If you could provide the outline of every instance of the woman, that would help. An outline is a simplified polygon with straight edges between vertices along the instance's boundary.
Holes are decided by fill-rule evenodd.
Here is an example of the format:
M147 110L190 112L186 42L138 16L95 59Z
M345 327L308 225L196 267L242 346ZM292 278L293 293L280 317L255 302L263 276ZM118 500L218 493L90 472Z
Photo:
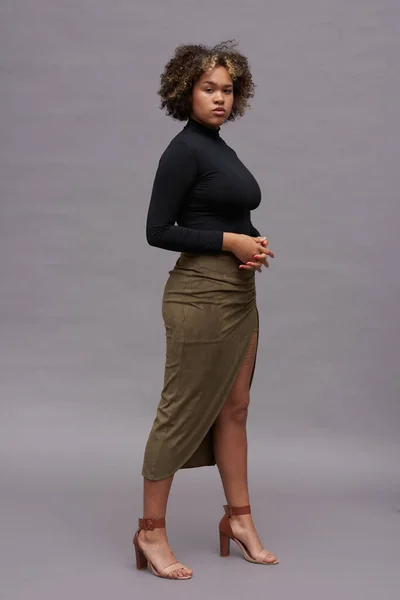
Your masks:
M255 291L255 272L268 265L267 258L275 255L267 248L268 242L251 223L250 212L260 204L261 192L257 182L230 147L220 137L220 125L243 115L250 99L254 94L254 86L247 60L228 42L212 48L201 45L179 45L161 77L161 105L169 116L188 123L171 142L161 157L155 178L148 212L146 234L149 245L181 253L167 281L163 297L163 315L167 341L164 385L156 416L145 450L142 474L144 478L144 514L134 538L138 569L145 568L149 562L154 575L174 579L190 579L193 571L177 561L168 543L165 526L166 506L174 474L178 469L214 465L218 467L227 501L224 515L219 526L221 556L228 556L230 539L235 541L248 561L263 564L277 564L277 558L262 546L251 518L247 480L247 454L246 419L258 345L258 314Z

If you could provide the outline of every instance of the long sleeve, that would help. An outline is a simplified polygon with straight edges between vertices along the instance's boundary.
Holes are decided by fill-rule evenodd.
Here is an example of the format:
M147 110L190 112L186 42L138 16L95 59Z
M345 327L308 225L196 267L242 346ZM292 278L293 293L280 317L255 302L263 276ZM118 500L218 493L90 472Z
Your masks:
M204 252L218 252L222 250L223 242L223 232L216 230L201 230L175 225L178 218L182 202L195 183L198 175L195 159L190 148L185 142L176 141L168 146L160 159L154 182L148 211L146 227L146 236L148 243L152 246L174 251L199 253Z

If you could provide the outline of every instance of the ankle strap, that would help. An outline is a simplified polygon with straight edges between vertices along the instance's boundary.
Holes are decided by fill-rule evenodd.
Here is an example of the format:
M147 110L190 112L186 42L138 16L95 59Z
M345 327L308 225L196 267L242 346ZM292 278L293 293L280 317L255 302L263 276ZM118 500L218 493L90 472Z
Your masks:
M165 528L166 524L165 518L161 518L139 518L139 528L142 529L148 530L152 530L156 528Z
M250 505L242 506L239 507L235 506L224 505L224 509L227 516L235 516L249 514L251 513L251 509Z

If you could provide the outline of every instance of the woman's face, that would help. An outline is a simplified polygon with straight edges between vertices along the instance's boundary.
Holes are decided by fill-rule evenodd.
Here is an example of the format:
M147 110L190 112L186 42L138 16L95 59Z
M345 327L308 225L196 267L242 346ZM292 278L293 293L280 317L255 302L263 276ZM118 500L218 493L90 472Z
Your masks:
M206 72L195 82L192 92L192 118L207 126L215 128L221 126L228 118L233 106L233 81L228 71L225 67L219 66Z

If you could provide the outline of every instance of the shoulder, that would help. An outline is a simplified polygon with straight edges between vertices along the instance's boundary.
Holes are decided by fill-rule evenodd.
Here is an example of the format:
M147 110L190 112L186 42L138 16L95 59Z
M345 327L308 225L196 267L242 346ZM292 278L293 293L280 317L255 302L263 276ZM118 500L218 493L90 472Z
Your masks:
M159 162L159 166L169 166L172 164L188 167L187 166L195 167L195 153L189 138L183 134L186 132L181 131L171 140L161 155Z
M183 177L195 177L198 171L197 162L190 146L180 134L178 134L170 141L168 145L162 153L157 168L157 178L164 177L180 180Z
M181 131L171 140L167 146L162 154L161 158L165 157L163 156L178 155L183 156L192 154L192 149L190 139L185 136L185 132Z

